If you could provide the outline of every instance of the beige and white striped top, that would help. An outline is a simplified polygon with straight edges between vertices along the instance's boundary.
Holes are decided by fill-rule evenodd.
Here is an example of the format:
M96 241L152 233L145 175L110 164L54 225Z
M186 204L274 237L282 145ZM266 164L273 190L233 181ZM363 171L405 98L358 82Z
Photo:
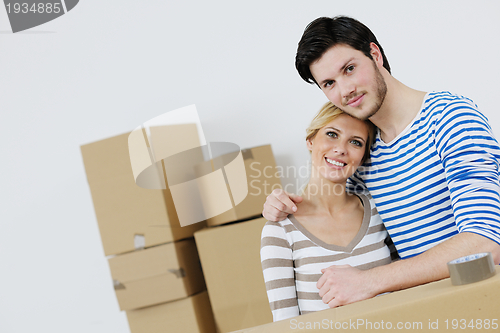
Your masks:
M306 230L292 215L280 222L267 222L263 228L261 242L261 259L267 292L274 321L286 319L310 312L319 310L328 309L328 305L322 302L316 284L321 275L321 269L334 265L343 265L347 264L360 269L367 269L377 266L391 263L391 253L385 242L388 235L386 230L371 198L358 194L363 203L364 209L364 216L359 232L349 244L345 247L325 243Z

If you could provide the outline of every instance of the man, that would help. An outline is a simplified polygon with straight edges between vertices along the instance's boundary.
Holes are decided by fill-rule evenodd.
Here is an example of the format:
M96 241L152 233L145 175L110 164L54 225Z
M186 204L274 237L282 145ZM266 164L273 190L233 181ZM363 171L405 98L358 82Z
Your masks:
M351 115L361 119L370 119L380 130L371 152L371 158L352 178L351 189L362 187L368 189L402 259L387 265L363 271L352 267L331 267L324 271L317 284L320 296L331 308L369 298L384 292L403 289L448 277L447 262L465 255L481 252L491 252L497 265L500 261L500 193L499 174L500 148L486 119L469 99L446 92L426 93L409 88L391 76L389 64L380 45L371 31L360 22L348 17L318 18L306 28L298 47L296 58L296 68L303 79L318 86L332 103ZM278 221L300 208L302 198L276 190L267 198L262 215L271 221Z

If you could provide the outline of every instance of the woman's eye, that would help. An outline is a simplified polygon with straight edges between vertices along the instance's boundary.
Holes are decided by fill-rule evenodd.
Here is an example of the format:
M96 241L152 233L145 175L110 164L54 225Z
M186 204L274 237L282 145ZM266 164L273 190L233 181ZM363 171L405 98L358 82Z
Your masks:
M354 65L348 65L350 66L346 67L346 73L351 73L354 69Z
M337 137L337 133L333 132L327 132L327 135L333 138L336 138Z
M351 143L359 147L362 147L363 146L362 142L361 142L357 140L351 140Z

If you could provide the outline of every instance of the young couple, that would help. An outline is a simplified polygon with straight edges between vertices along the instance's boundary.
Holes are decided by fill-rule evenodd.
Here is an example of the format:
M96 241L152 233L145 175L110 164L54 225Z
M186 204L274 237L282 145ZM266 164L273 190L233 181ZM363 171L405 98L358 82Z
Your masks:
M318 18L308 25L299 44L296 57L296 68L303 79L318 86L330 101L315 118L308 130L307 143L312 159L312 175L303 197L276 190L267 198L262 215L269 220L263 231L261 254L266 286L275 321L303 313L346 304L373 297L381 293L403 289L448 277L447 262L465 255L481 252L491 252L497 265L500 261L500 148L486 119L470 99L443 91L426 93L409 88L391 76L389 64L382 48L371 31L361 23L348 17ZM388 231L402 260L391 261L388 247L383 243ZM378 127L371 149L370 124L367 119ZM338 191L339 186L347 186L347 191Z

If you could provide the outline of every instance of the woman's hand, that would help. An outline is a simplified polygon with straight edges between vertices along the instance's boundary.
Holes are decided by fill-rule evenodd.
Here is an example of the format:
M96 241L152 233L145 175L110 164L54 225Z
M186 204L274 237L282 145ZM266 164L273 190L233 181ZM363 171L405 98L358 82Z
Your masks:
M303 197L286 192L280 189L275 189L267 198L264 207L262 215L269 221L277 222L283 220L290 214L292 214L297 211L297 204L303 201Z

